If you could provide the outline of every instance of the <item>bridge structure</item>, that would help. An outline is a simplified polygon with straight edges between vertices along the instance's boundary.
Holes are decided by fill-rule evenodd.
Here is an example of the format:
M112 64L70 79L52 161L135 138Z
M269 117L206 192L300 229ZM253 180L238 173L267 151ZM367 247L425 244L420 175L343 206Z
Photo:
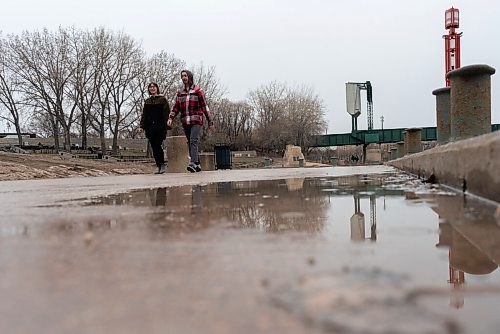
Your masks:
M404 140L404 133L408 128L397 128L395 129L365 130L355 130L350 133L334 134L318 135L313 137L311 145L313 147L346 146L344 145L361 145L365 146L374 143L380 144L385 143L396 143ZM422 141L433 141L437 140L437 132L436 127L423 127L421 133ZM500 131L500 124L491 124L492 131Z

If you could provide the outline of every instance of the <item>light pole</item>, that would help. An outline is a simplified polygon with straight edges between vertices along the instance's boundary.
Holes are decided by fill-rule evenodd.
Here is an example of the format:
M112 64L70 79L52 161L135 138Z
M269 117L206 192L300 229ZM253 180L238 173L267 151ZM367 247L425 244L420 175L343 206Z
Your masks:
M384 142L384 130L383 132L384 126L383 128L384 120L384 116L380 116L381 125L382 135L382 142Z

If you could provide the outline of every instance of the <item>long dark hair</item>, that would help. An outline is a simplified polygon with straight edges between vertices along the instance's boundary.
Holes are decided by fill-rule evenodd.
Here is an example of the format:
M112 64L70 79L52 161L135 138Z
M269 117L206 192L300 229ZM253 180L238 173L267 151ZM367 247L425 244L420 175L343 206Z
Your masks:
M188 80L189 86L192 86L194 84L193 73L191 71L187 70L182 70L181 73L182 76L182 73L186 73L188 76Z

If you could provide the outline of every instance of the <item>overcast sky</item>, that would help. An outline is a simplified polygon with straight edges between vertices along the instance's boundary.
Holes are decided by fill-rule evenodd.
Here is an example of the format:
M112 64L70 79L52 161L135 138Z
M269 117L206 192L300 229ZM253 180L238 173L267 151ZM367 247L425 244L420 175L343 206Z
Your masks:
M452 6L460 10L460 30L462 33L462 66L474 64L487 64L500 71L500 31L499 26L500 0L466 0L458 1L436 0L411 1L405 0L159 0L142 1L115 0L31 0L15 1L2 1L0 9L0 30L5 34L47 28L55 30L59 26L87 29L102 26L116 31L122 30L141 42L147 53L152 54L164 50L191 64L215 65L218 77L227 88L231 100L244 100L248 92L276 79L288 85L310 85L325 102L329 133L351 132L351 120L345 105L345 83L371 81L373 88L374 112L374 128L381 128L380 116L384 116L384 128L435 126L435 97L430 93L437 88L444 87L444 25L444 11ZM492 123L500 123L500 74L492 75ZM359 129L367 129L366 110L364 105L358 123Z

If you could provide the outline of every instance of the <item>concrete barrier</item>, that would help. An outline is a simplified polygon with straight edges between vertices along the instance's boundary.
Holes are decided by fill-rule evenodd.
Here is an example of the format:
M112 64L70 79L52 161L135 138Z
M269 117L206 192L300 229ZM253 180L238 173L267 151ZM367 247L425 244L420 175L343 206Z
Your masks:
M215 170L215 157L214 153L206 152L199 154L200 160L200 164L203 171L211 171Z
M500 131L491 133L447 144L391 161L387 164L406 171L425 179L433 177L435 182L451 186L500 203Z
M190 161L188 149L187 144L187 140L185 136L170 136L166 138L167 164L167 173L174 173L187 172L186 168Z

